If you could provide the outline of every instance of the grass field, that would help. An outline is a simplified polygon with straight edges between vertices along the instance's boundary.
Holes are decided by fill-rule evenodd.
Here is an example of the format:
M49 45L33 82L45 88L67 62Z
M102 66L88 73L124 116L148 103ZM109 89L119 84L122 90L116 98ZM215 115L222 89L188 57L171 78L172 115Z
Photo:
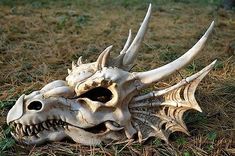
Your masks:
M159 0L145 1L131 0L127 1L103 0L83 1L79 0L71 1L62 0L52 1L43 0L39 1L27 0L18 1L0 0L0 7L0 124L0 155L96 155L165 155L179 155L188 156L197 155L202 156L211 155L226 156L235 154L235 57L235 12L222 10L219 6L219 0L191 0ZM21 145L14 141L9 134L9 129L6 123L6 114L19 96L24 93L26 94L39 89L49 82L59 79L64 79L67 75L67 68L71 68L71 62L77 60L81 54L87 62L95 61L102 50L112 44L113 48L112 55L118 55L127 37L129 28L131 28L133 33L137 32L139 25L145 15L149 1L153 6L153 11L151 21L143 44L140 49L137 64L133 70L140 71L156 68L175 59L192 47L205 31L211 22L215 20L215 28L201 55L187 67L179 72L185 77L195 73L218 58L216 66L199 85L196 94L196 98L204 113L190 111L185 119L190 132L191 136L175 133L170 138L170 144L166 144L157 139L153 139L142 145L137 143L106 146L89 147L69 142L58 142L46 144L38 147ZM164 82L171 84L175 83L182 79L178 73Z

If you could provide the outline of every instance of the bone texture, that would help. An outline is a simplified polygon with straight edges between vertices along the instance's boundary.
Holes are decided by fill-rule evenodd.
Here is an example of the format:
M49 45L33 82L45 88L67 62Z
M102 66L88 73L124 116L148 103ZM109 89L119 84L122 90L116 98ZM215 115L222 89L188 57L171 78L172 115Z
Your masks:
M11 127L12 131L11 134L17 141L29 144L40 144L49 141L59 141L66 137L73 139L75 142L87 145L97 145L102 143L109 144L117 142L128 142L136 140L142 143L152 136L163 140L168 143L169 134L179 131L190 135L183 120L183 116L185 112L192 109L198 111L202 111L194 95L196 89L200 82L214 67L216 60L198 72L188 77L169 87L156 90L151 90L147 93L144 89L171 75L188 64L197 56L204 46L214 26L214 22L212 22L209 28L199 41L186 53L174 61L161 67L149 71L141 72L130 72L136 58L138 50L144 37L150 19L151 11L151 4L150 4L146 15L133 41L131 42L132 34L130 29L125 45L117 57L112 58L110 54L112 46L107 47L99 56L95 62L89 63L82 62L82 56L76 62L72 62L72 68L68 70L68 74L66 81L58 80L52 82L44 86L41 90L35 91L28 95L21 95L9 112L7 116L7 122Z

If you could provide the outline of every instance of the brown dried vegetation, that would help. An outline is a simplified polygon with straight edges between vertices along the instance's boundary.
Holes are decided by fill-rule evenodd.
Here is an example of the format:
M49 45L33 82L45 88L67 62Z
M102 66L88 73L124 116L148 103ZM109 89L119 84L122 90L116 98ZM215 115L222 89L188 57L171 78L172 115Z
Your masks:
M201 69L217 58L218 62L214 69L200 84L196 93L196 97L204 113L190 112L184 116L191 136L175 133L172 136L168 145L157 139L149 140L144 146L137 143L119 143L115 145L92 147L87 147L67 141L60 143L50 143L38 147L22 145L13 141L10 137L6 123L6 114L20 94L37 90L52 80L65 79L67 72L67 68L71 68L71 61L77 59L81 54L87 62L95 61L100 52L108 46L114 44L112 55L117 55L123 46L130 27L134 33L138 30L139 24L143 18L147 9L147 3L132 0L128 3L102 0L103 1L76 1L69 3L65 1L46 3L26 2L9 4L1 3L0 8L0 101L1 106L0 115L0 143L1 153L5 155L147 155L182 155L186 156L195 155L231 155L235 154L235 81L235 68L234 64L235 44L235 11L225 11L212 4L205 5L193 3L177 3L173 1L163 2L159 1L153 2L153 11L150 25L143 44L139 52L138 60L134 70L139 71L156 68L173 60L188 50L201 36L207 28L213 19L216 23L215 29L201 55L189 66L164 82L172 84L189 75ZM154 87L160 87L166 84L161 82Z

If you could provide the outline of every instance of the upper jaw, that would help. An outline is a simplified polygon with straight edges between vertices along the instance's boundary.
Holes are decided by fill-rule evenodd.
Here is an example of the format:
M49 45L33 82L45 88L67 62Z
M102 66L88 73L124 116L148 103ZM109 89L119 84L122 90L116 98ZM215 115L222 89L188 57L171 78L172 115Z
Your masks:
M11 126L13 136L16 138L26 139L27 138L42 138L42 134L43 134L46 132L50 132L50 133L58 131L65 131L63 130L67 129L68 125L67 123L62 121L63 120L57 120L53 119L55 120L47 120L36 124L26 125L22 125L24 124L14 122L14 121L10 123L10 128Z

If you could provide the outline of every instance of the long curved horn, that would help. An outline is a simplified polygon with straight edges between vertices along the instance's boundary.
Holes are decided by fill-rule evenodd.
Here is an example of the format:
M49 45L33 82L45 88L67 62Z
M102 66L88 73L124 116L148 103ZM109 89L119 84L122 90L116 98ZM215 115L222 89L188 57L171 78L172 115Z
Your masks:
M214 21L213 21L210 26L205 33L197 43L189 50L183 55L177 59L170 63L156 69L150 71L144 72L134 73L136 78L140 80L143 86L141 87L144 87L149 84L156 82L170 75L176 71L179 70L191 62L197 54L201 51L205 44L207 40L210 33L211 33L214 26Z
M146 31L149 21L151 13L151 4L149 4L149 7L145 17L142 23L140 28L139 29L137 34L130 46L126 51L125 54L126 52L126 54L123 59L123 64L125 65L129 65L133 63L137 55L137 51L140 46L142 41L143 41L144 35Z

